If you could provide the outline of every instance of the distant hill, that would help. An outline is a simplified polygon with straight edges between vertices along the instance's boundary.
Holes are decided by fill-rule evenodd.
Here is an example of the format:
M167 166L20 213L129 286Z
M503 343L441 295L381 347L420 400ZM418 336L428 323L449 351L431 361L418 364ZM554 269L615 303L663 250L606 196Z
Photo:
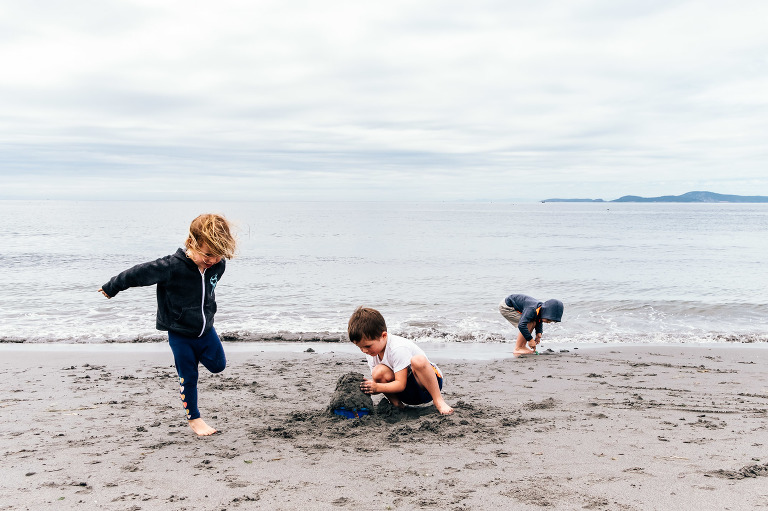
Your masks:
M644 197L629 195L610 201L604 201L601 199L546 199L541 202L663 202L668 203L672 202L679 203L768 203L768 196L747 196L720 194L711 192L701 191L694 191L676 196Z
M768 196L751 196L729 195L703 191L693 191L677 196L666 196L646 198L635 196L625 196L610 202L686 202L709 203L725 202L736 203L759 203L768 202Z

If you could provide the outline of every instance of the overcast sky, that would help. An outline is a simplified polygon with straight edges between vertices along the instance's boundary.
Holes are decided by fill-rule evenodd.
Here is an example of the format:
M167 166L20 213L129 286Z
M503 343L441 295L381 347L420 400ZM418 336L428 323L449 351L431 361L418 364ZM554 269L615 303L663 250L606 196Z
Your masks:
M761 0L725 1L621 0L323 1L28 0L0 5L0 199L433 200L537 200L556 197L616 198L628 194L652 196L699 190L746 195L768 195L768 2Z

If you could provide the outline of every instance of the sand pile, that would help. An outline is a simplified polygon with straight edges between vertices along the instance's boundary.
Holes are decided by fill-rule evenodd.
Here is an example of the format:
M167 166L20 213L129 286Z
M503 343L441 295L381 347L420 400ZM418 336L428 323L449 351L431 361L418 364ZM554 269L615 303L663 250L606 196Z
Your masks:
M346 416L350 415L354 417L360 414L365 414L372 413L373 409L372 397L364 393L360 388L360 384L364 379L364 374L357 372L350 372L341 376L338 380L328 408L328 413Z

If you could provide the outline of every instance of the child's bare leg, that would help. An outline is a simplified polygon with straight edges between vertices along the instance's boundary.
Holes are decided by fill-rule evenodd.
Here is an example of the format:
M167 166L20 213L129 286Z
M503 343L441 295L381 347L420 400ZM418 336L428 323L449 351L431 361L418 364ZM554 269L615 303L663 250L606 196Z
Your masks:
M217 430L210 426L201 418L198 418L187 421L190 427L197 435L202 436L206 436L211 435L217 432Z
M411 370L418 383L429 393L435 406L441 414L446 415L452 414L454 411L444 400L441 394L436 374L432 366L424 356L418 355L411 359Z
M516 342L516 346L513 352L515 355L530 354L536 352L532 349L528 348L526 340L522 333L518 331ZM534 323L528 323L529 330L534 328Z
M378 383L389 383L395 380L395 374L389 367L383 364L379 364L372 370L372 380ZM384 395L390 402L394 406L400 409L404 408L404 404L393 394L384 393Z

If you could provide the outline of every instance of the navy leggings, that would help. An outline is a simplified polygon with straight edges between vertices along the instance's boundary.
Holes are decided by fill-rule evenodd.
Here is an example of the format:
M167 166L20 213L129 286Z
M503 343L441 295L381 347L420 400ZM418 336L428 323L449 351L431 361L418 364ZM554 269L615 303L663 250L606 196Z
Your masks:
M211 373L218 373L223 371L226 365L226 359L222 344L214 328L212 328L200 338L192 338L169 332L169 343L174 356L180 387L180 395L188 421L201 417L197 405L198 364L202 363Z

